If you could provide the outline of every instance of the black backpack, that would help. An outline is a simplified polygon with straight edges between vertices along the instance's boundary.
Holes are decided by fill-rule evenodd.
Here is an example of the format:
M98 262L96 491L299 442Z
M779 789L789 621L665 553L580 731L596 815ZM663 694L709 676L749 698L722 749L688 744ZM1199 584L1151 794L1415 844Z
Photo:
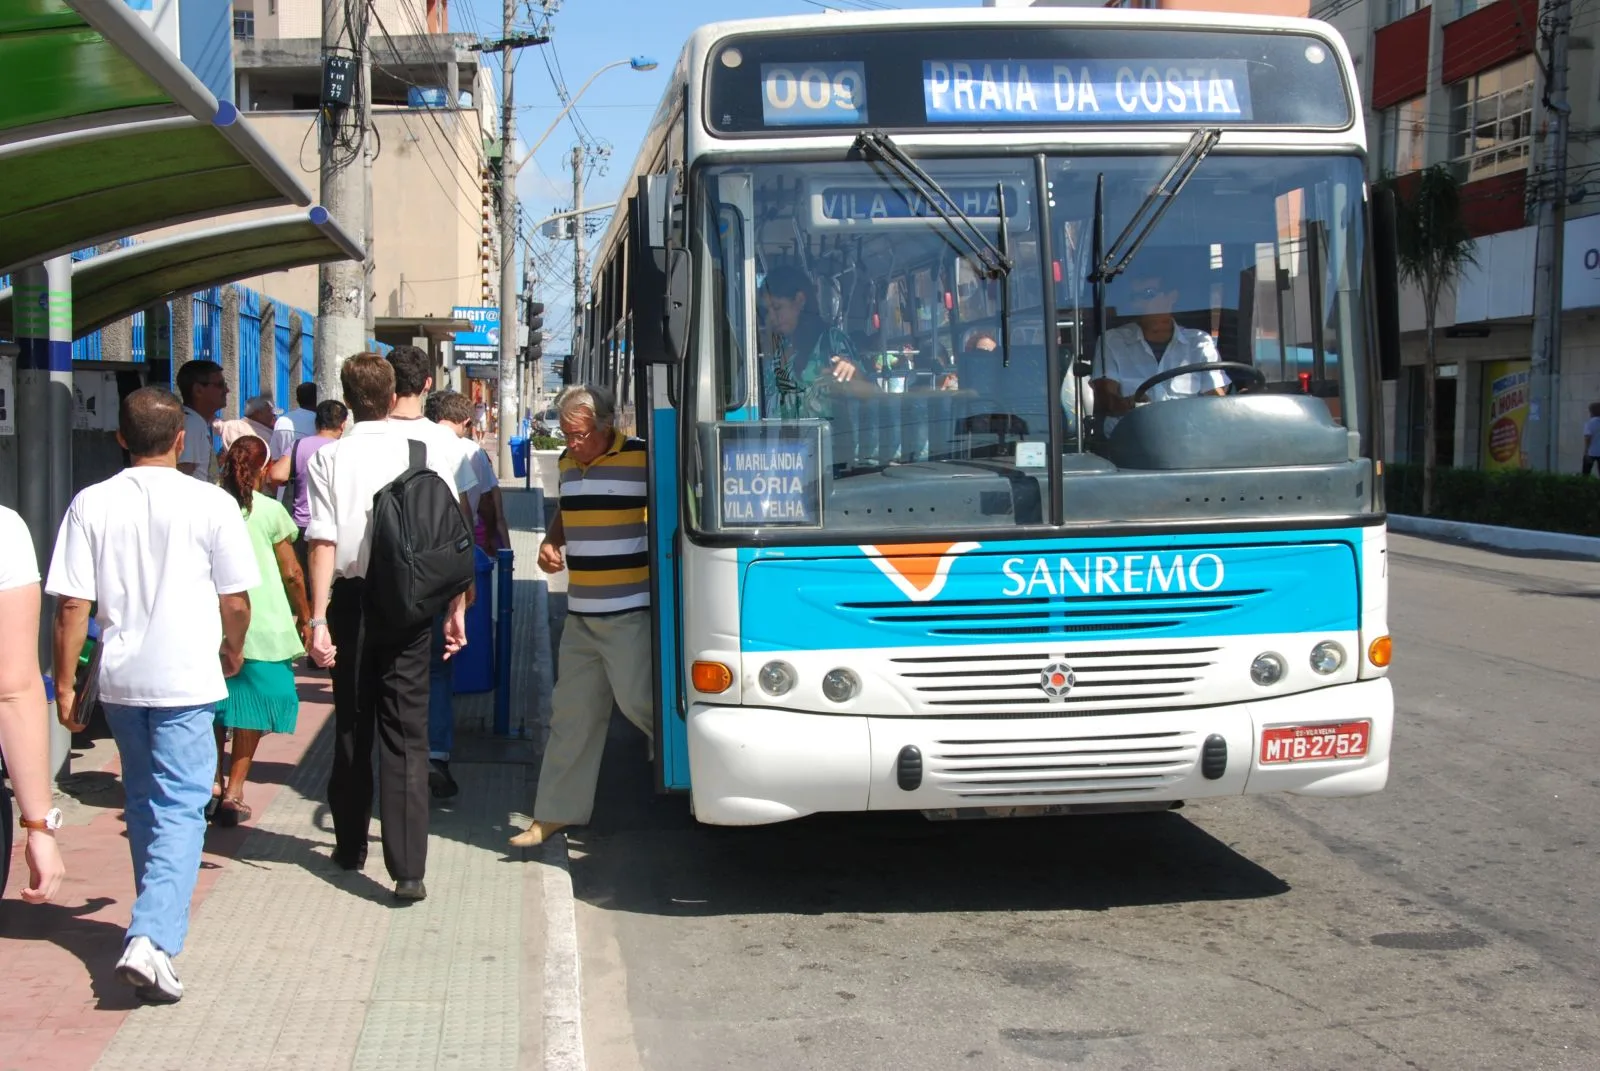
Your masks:
M364 593L369 626L394 635L409 632L428 624L445 609L453 598L469 590L474 580L474 540L455 496L443 478L426 466L426 447L419 441L409 440L410 468L374 495L371 523L371 546Z

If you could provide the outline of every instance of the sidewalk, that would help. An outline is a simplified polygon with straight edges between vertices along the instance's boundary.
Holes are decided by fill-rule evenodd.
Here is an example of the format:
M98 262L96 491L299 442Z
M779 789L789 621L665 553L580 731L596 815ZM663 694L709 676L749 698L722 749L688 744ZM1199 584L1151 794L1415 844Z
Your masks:
M516 561L511 723L516 739L491 738L493 693L457 697L458 745L452 764L462 794L433 808L426 902L396 907L376 844L364 873L345 873L331 863L332 831L324 798L332 747L331 698L324 676L301 677L302 711L297 734L263 741L249 798L257 817L249 827L210 831L186 952L176 960L187 994L175 1007L140 1006L112 973L133 894L114 753L102 744L74 762L63 847L71 874L60 905L34 909L14 899L25 870L16 856L0 923L0 1071L161 1069L459 1068L475 1071L540 1065L545 1049L545 896L566 878L555 866L530 864L505 841L530 806L540 726L547 720L550 671L544 581L536 569L538 493L506 490Z

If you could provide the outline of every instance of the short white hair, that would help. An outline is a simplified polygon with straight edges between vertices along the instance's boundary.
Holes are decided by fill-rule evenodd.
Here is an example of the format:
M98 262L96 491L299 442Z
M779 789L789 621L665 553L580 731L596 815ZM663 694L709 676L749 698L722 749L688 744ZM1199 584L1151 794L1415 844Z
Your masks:
M554 404L559 418L568 418L581 411L586 411L593 416L596 426L600 428L610 428L614 426L615 414L615 403L613 394L606 388L591 384L584 384L565 387L557 397Z
M264 410L275 416L275 405L272 398L267 395L257 395L248 399L244 404L241 410L242 414L248 415Z

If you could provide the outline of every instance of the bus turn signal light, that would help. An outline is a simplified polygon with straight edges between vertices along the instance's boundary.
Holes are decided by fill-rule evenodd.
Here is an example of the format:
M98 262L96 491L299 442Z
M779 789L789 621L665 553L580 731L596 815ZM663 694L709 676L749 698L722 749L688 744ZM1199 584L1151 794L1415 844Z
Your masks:
M1375 666L1386 667L1390 664L1392 644L1390 636L1385 635L1377 638L1369 645L1368 656L1371 663Z
M709 694L719 694L728 690L733 682L733 677L731 669L720 662L697 661L692 664L691 679L696 690Z

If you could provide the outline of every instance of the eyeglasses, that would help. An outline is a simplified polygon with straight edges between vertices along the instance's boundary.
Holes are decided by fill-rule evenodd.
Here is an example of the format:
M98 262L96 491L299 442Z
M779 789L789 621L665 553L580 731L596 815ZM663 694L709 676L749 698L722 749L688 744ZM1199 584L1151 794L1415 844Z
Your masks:
M583 442L593 439L601 434L601 430L597 427L585 432L573 432L563 429L563 433L566 441L568 444Z

